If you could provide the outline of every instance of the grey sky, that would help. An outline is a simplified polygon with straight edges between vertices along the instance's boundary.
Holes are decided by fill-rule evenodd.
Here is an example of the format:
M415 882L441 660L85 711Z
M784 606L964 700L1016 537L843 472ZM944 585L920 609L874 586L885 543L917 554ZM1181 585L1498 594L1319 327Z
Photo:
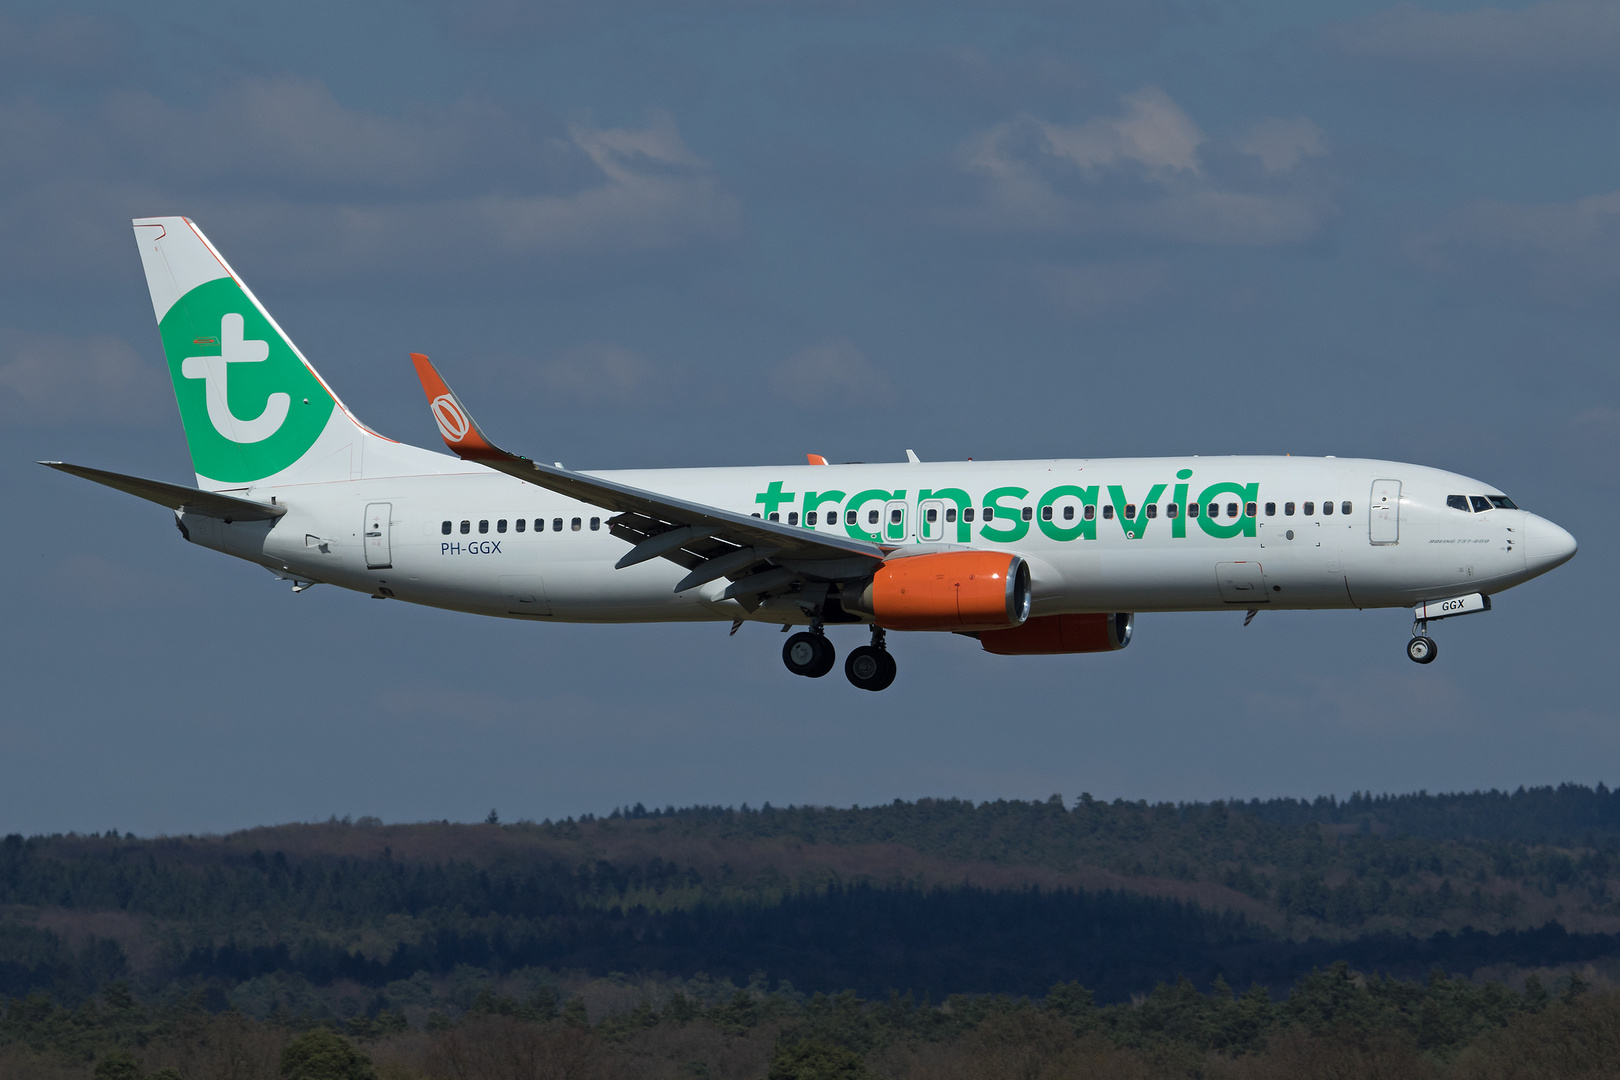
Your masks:
M669 3L238 5L10 3L0 25L0 461L5 498L0 830L196 831L348 813L395 819L565 816L631 802L870 802L923 795L1195 798L1615 780L1620 731L1613 660L1620 269L1620 18L1609 3L1378 5ZM535 627L429 611L319 588L297 597L263 571L184 544L162 510L31 465L44 456L176 480L190 472L128 221L171 212L195 218L352 408L386 435L436 445L406 353L429 352L495 436L519 451L585 468L888 459L1185 453L1326 453L1419 461L1485 478L1581 539L1577 561L1440 630L1441 661L1420 669L1402 656L1402 612L1147 616L1121 655L1006 660L949 635L899 638L900 681L882 696L788 676L764 627Z

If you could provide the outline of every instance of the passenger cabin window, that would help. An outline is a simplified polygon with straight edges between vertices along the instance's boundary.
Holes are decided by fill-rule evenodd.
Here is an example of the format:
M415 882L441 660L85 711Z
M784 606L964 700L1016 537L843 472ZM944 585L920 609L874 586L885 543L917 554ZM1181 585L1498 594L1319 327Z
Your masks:
M559 532L563 530L564 522L562 518L559 517L552 520L552 531Z
M1332 516L1334 509L1334 503L1330 500L1324 502L1322 506L1322 511L1324 515Z
M1349 501L1342 501L1340 508L1342 515L1350 515L1352 512L1352 503Z
M468 534L470 531L471 524L469 520L464 520L460 522L459 530L461 534Z
M541 518L534 519L534 530L536 533L545 531L545 519Z
M857 524L857 512L853 510L846 511L846 525L853 525Z
M1311 501L1307 501L1303 503L1303 514L1306 516L1312 516L1315 511L1315 504Z
M902 521L902 511L898 509L890 510L890 524L900 524Z
M1206 512L1208 517L1212 519L1219 517L1219 504L1215 503L1212 503L1207 506Z
M788 516L788 524L797 526L799 523L799 514L796 512L790 512Z
M1166 504L1166 517L1173 519L1177 517L1179 513L1179 505L1175 503Z
M444 535L448 535L452 533L452 521L446 520L441 523L441 533Z
M580 531L582 526L582 519L578 517L571 518L571 531Z
M1033 519L1033 508L1028 506L1022 507L1021 516L1024 521L1029 521Z
M1137 505L1128 503L1125 508L1124 515L1125 519L1135 521L1137 512Z
M1488 497L1493 507L1503 509L1519 509L1512 500L1505 496L1494 495Z
M983 509L983 520L987 523L994 521L996 517L996 511L994 507L986 505Z
M818 512L814 511L811 511L806 513L805 521L808 526L816 526L818 523Z
M1296 504L1293 502L1285 502L1284 507L1284 512L1285 516L1293 516L1296 511Z
M1115 516L1113 504L1104 504L1103 509L1103 516L1105 520L1112 520Z
M868 524L875 525L879 523L880 517L880 512L876 510L872 510L868 512Z
M590 529L597 532L600 528L601 520L599 517L592 517L590 520Z
M1187 514L1189 518L1198 518L1200 511L1200 505L1196 503L1189 503L1187 506Z
M947 523L955 523L958 518L958 510L954 507L948 507L945 512L945 519Z
M478 527L478 532L481 534L487 534L489 531L489 522L487 519L479 520Z
M1276 516L1277 510L1277 504L1274 502L1267 502L1265 505L1265 513L1267 517L1272 517Z
M772 522L780 522L780 512L771 512L768 516L768 520Z
M1245 516L1252 518L1256 517L1256 503L1250 502L1245 504Z
M1063 519L1066 521L1070 521L1074 519L1075 515L1075 509L1073 505L1066 505L1063 510Z
M514 522L514 528L516 532L521 533L526 530L526 519L516 519Z
M1490 503L1484 496L1475 495L1470 497L1472 508L1475 513L1485 512L1493 508Z
M1083 515L1085 520L1094 520L1096 509L1095 505L1087 504L1084 509L1084 513Z
M1145 509L1146 517L1151 519L1157 517L1158 508L1156 504L1148 504Z
M503 534L507 531L508 525L507 519L499 519L496 524L496 532Z
M963 512L963 520L970 523L974 521L976 516L976 509L972 507L968 507Z
M1054 517L1054 511L1052 506L1049 505L1042 508L1041 516L1043 521L1051 521Z

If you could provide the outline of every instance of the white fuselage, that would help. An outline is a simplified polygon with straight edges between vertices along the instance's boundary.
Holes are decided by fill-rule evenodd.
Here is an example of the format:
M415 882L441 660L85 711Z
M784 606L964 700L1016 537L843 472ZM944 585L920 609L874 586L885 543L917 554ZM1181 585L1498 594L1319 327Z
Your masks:
M833 535L851 536L906 548L1005 550L1023 556L1031 568L1034 616L1087 612L1390 607L1467 593L1496 593L1545 572L1574 554L1574 540L1558 526L1521 509L1460 510L1446 504L1449 496L1498 496L1497 488L1460 475L1415 465L1362 459L1267 457L1194 457L645 470L591 474L628 485ZM289 580L321 582L416 603L488 615L582 622L635 622L750 618L794 624L810 621L796 604L768 602L753 612L719 598L725 579L676 594L684 569L662 558L615 570L629 545L609 532L610 513L484 468L433 454L446 471L332 483L244 488L241 494L287 507L275 522L235 523L186 516L182 523L191 540L262 564Z

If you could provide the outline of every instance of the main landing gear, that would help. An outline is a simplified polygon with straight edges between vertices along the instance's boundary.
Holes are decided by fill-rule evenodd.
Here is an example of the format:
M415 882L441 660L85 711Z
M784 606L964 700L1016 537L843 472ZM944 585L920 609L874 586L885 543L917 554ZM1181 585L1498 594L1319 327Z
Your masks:
M872 627L872 644L852 650L845 662L845 674L853 685L863 690L880 691L892 684L897 674L897 665L885 646L885 631L879 627ZM794 674L810 678L819 678L829 673L836 662L836 652L819 625L810 630L793 634L784 645L782 654L785 666Z
M885 631L875 625L872 629L872 644L856 648L849 654L845 664L845 673L850 682L858 688L870 691L881 691L891 685L897 675L897 664L885 646Z
M812 678L819 678L827 674L833 667L836 661L836 651L818 626L813 631L796 633L789 638L783 648L783 660L789 671L797 675Z
M1420 664L1427 664L1434 661L1438 653L1437 643L1428 636L1427 620L1419 620L1413 625L1411 638L1406 648L1408 657L1413 661Z

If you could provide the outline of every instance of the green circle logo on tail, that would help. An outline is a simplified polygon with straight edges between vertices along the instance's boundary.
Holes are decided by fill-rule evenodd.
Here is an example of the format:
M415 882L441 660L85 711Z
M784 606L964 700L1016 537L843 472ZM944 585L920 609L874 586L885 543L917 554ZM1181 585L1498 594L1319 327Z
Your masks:
M227 276L196 287L175 303L160 323L160 332L196 473L223 482L251 482L276 474L299 460L323 432L336 403L283 337L233 280Z

